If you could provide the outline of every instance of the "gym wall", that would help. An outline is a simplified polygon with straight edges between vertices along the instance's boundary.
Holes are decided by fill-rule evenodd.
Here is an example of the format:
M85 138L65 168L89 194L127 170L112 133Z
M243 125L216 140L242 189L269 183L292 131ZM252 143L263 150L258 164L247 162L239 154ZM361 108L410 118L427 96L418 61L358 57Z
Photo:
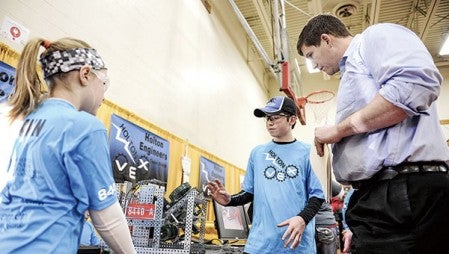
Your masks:
M112 85L104 96L111 102L133 112L140 117L217 156L241 168L245 168L251 148L269 139L262 120L256 119L253 115L254 108L264 105L269 96L266 87L270 81L269 77L264 76L264 70L255 51L248 47L246 35L234 15L223 16L222 12L214 8L210 15L200 1L118 1L100 0L96 1L80 0L55 1L45 0L21 1L7 0L1 2L0 15L1 21L6 16L26 27L30 30L30 38L41 37L53 40L68 36L83 39L96 48L105 60ZM7 43L20 53L23 46L15 44L0 36L0 41Z

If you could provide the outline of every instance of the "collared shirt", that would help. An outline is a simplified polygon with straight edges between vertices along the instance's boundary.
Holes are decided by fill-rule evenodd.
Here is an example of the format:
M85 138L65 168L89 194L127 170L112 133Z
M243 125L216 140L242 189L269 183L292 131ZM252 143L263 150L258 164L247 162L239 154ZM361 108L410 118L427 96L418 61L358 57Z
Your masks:
M408 118L393 126L366 133L350 136L333 145L333 165L336 179L341 182L355 181L369 178L384 166L396 165L406 161L410 162L419 161L449 161L449 151L440 126L435 101L439 95L442 78L431 57L424 45L414 32L404 27L393 24L377 24L368 28L361 34L355 36L340 62L341 79L338 93L337 104L336 123L339 123L368 104L378 93L388 101L401 108L408 114Z

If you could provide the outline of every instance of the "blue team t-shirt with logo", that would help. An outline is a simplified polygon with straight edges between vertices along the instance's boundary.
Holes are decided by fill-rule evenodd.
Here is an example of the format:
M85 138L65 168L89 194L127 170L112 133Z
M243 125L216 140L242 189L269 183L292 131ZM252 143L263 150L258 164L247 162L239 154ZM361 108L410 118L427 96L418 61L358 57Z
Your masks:
M272 141L266 144L255 147L251 152L242 188L245 191L254 194L253 218L249 236L245 248L245 252L262 254L281 253L316 253L315 236L315 224L314 219L309 222L304 231L300 245L293 250L283 247L284 243L281 238L288 227L277 227L278 224L296 215L304 209L309 198L314 197L324 199L324 194L319 180L312 169L310 163L310 145L297 141L290 143L279 144Z
M84 214L87 209L100 210L105 209L117 201L107 143L107 133L103 124L94 116L85 112L79 111L69 102L59 99L47 99L32 113L26 117L15 145L8 172L14 175L1 192L0 199L0 249L2 253L75 253L78 248L81 230L83 226Z

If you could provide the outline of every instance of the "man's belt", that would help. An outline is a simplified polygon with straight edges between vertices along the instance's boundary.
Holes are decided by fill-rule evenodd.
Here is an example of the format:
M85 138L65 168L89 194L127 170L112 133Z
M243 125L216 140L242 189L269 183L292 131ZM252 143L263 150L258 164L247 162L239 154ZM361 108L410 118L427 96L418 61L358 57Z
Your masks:
M394 166L387 166L383 167L380 171L373 175L370 179L350 182L354 189L358 189L367 187L371 185L376 182L384 180L389 180L394 178L398 175L420 173L448 173L449 169L448 165L443 162L435 162L410 162L404 163Z
M418 173L420 172L424 173L433 172L442 172L447 173L448 171L448 166L444 163L442 162L438 164L426 164L422 163L412 164L411 163L402 165L385 167L386 169L390 169L394 170L400 174Z

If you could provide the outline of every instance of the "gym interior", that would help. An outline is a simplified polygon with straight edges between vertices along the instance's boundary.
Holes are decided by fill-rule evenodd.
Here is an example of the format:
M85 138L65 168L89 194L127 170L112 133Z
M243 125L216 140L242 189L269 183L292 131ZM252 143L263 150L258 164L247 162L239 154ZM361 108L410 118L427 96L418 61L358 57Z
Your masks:
M130 207L127 219L146 236L136 240L139 244L155 236L157 231L162 230L161 237L169 240L169 244L162 241L150 250L140 249L142 253L185 253L198 251L192 245L179 242L180 234L196 243L217 245L223 250L223 239L235 244L227 248L228 253L239 253L245 237L228 238L219 236L216 214L218 208L206 194L205 181L215 178L223 179L227 190L232 194L240 192L251 148L270 140L263 121L253 116L254 109L265 104L269 98L279 95L291 95L297 100L318 91L326 91L333 95L321 103L302 104L304 115L303 122L298 121L293 131L298 140L312 144L316 125L334 122L336 97L338 93L339 73L331 76L308 70L306 60L296 52L296 41L301 30L309 18L315 14L328 12L340 16L353 34L360 33L371 24L389 22L406 26L420 35L444 79L437 105L441 126L449 146L449 56L437 53L449 33L449 1L408 0L404 1L354 0L350 1L300 0L191 0L187 1L85 0L7 0L1 2L0 17L2 24L0 39L0 61L15 68L26 40L37 37L55 40L66 36L85 39L98 50L107 65L110 85L97 116L108 129L114 175L119 179L116 188L121 205ZM184 225L175 228L141 222L149 219L139 216L135 211L142 208L143 198L133 204L136 188L154 199L144 201L156 205L154 221L185 221ZM311 162L328 198L330 191L331 166L329 151L321 158L312 151ZM2 119L8 113L5 100L0 105ZM11 76L2 72L1 83L11 83ZM236 212L246 221L248 206ZM20 127L2 123L2 131ZM2 168L6 162L3 157L7 150L1 146ZM140 160L130 160L134 152ZM129 149L123 148L132 141ZM155 227L150 232L146 227Z

